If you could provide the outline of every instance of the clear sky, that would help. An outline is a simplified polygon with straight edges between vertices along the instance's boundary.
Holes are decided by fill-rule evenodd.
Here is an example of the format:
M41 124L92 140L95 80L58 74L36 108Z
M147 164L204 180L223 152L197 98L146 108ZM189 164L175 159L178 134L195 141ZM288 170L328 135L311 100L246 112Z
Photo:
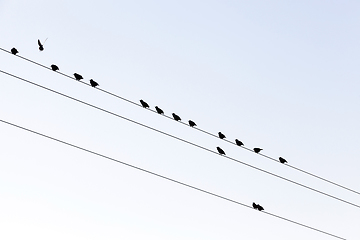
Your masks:
M87 83L91 77L104 89L134 101L145 100L153 110L157 104L169 115L174 112L185 121L192 119L200 128L215 134L221 130L231 142L237 137L249 148L260 147L267 156L286 158L290 164L356 190L360 192L360 127L360 46L360 2L356 1L142 1L84 1L76 0L50 1L0 0L0 47L9 50L15 46L21 55L48 66L55 64L66 74L80 73ZM182 186L4 124L0 122L0 239L73 240L107 240L250 239L335 239L328 236ZM253 202L260 203L266 211L349 239L360 239L360 209L260 172L224 158L51 93L0 73L0 119L14 123L241 202L250 206ZM359 205L360 196L300 173L290 168L105 94L92 88L0 51L0 69L62 92L214 150L219 146L230 156ZM38 50L37 39L46 40L43 53Z

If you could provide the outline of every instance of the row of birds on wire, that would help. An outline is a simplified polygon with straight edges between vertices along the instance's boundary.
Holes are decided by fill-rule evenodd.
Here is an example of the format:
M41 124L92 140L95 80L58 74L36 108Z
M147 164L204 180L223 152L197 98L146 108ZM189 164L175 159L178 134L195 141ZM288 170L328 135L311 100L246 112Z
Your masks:
M90 79L90 85L95 88L96 87L100 85L97 82L92 79ZM140 102L143 108L150 108L150 106L145 101L141 99ZM81 75L77 73L72 74L74 75L75 79L79 81L83 79L82 75ZM222 148L218 147L217 146L217 150L220 155L226 155L224 150ZM44 44L41 43L39 39L38 38L38 42L39 50L42 51L44 50ZM164 111L157 106L155 106L155 108L156 112L160 114L164 114ZM50 68L54 71L58 71L59 69L58 65L52 64ZM173 113L172 114L173 118L177 121L181 121L181 119L177 114ZM244 146L243 142L237 139L235 139L235 141L236 145L240 146ZM191 120L188 121L190 127L194 127L197 126L195 122ZM225 139L226 137L222 132L218 132L218 137L221 139ZM19 53L17 49L12 47L11 52L11 53L15 55ZM263 149L259 148L253 148L254 153L260 153ZM281 157L279 157L279 161L284 164L288 161ZM47 39L43 42L45 43Z
M262 211L265 209L259 204L257 204L253 202L252 205L253 208L260 211ZM38 38L38 42L39 50L42 51L44 50L44 45L47 39L45 40L43 44L42 44L40 40ZM150 108L150 106L145 101L141 99L140 102L143 108ZM75 79L79 81L83 79L82 75L81 75L77 73L72 74L74 75ZM92 79L90 79L90 85L95 88L96 87L100 85ZM155 109L158 114L163 114L164 116L164 111L160 108L157 106L155 106ZM176 121L181 121L181 119L177 114L173 113L172 112L173 119ZM217 150L220 155L226 155L224 150L222 148L218 147L217 146ZM53 64L50 66L53 71L59 71L59 67L57 65ZM197 126L195 122L191 120L188 121L190 127L195 127ZM11 49L11 53L15 55L19 53L19 52L15 47ZM222 132L218 132L218 137L221 139L225 139L226 137ZM240 146L244 146L244 145L240 140L236 139L235 140L236 145ZM259 148L253 148L254 153L260 153L263 149ZM279 161L284 164L288 162L283 158L279 156Z
M141 98L140 102L143 108L150 108L149 104L143 100ZM158 114L164 114L164 111L160 108L157 106L155 106L155 109ZM177 114L173 113L172 112L173 119L177 121L181 121L181 119ZM218 151L220 155L226 155L224 150L219 147L217 147L217 151ZM243 142L237 139L235 139L235 141L236 145L240 146L244 146ZM197 126L195 122L191 120L188 121L190 127L194 127ZM222 132L218 132L218 137L221 139L225 139L226 137ZM254 153L258 153L264 149L258 148L253 148ZM288 163L287 162L284 158L280 157L279 156L279 161L284 164L284 163Z

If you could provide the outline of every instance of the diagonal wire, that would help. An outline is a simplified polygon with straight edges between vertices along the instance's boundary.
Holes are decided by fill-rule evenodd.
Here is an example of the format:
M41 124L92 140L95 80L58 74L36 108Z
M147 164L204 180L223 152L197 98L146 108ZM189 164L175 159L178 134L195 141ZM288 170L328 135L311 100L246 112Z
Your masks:
M117 117L136 124L167 136L183 142L201 149L205 150L214 154L219 155L216 151L207 148L189 141L183 139L149 126L136 121L125 117L118 114L96 106L78 99L62 93L35 83L4 71L0 70L0 72L33 85L52 92L62 96L83 104L96 109L107 113ZM231 160L257 170L268 174L272 176L276 177L294 184L313 191L342 202L351 205L355 207L360 208L360 206L351 202L345 200L334 196L324 192L305 185L289 179L252 165L249 164L228 156L222 155L224 157Z
M360 195L360 192L347 187L317 175L289 164L283 165L286 166L303 173L331 184L344 189ZM96 89L117 98L125 101L132 104L142 107L142 105L120 96L98 87ZM42 67L48 69L48 70L52 70L51 68L39 63L32 60L19 55L14 55L22 59ZM196 127L195 129L199 131L214 137L219 138L217 135ZM267 155L260 153L257 154L268 159L276 162L280 161L276 159ZM55 72L59 74L69 78L73 80L77 80L75 78L59 71ZM240 146L242 148L249 151L254 152L253 150L244 146ZM222 140L225 141L234 145L238 146L233 142L226 139ZM0 50L11 54L11 52L7 50L0 47ZM162 116L173 120L173 118L164 114ZM148 110L154 113L158 113L154 110L149 108L146 110ZM85 82L79 82L86 85L91 86L91 85ZM188 126L186 123L178 121L182 124Z
M162 175L136 166L130 164L119 160L87 149L58 139L38 132L18 125L0 119L0 122L7 124L12 126L41 136L55 141L64 144L84 151L116 162L124 165L156 176L167 180L199 191L219 198L248 208L253 208L250 206L245 204L229 198L211 192L191 185L171 178ZM346 239L324 231L318 229L280 216L264 211L262 213L284 220L303 227L325 234L336 238L346 240Z

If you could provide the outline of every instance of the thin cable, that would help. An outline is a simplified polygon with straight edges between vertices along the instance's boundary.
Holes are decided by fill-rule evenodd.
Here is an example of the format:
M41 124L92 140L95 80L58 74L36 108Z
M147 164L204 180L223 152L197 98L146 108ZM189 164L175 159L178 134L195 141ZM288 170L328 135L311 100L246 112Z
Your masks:
M102 108L96 106L75 98L54 90L35 83L25 79L9 73L0 70L0 72L28 83L52 92L62 96L78 102L96 109L107 113L120 118L136 124L167 136L178 140L188 144L199 148L205 150L214 154L219 155L218 153L212 150L194 143L183 139L146 125L120 115ZM360 206L345 200L326 193L289 179L273 173L254 166L241 161L231 157L225 155L221 155L224 157L236 162L252 168L260 171L289 182L313 191L340 201L356 207L360 209Z
M105 155L92 151L70 143L58 139L38 132L18 125L5 121L0 119L0 122L4 123L35 134L55 141L87 152L116 162L135 169L148 173L175 183L197 190L202 192L219 198L252 209L252 207L243 203L231 199L202 189L188 184L162 175L127 163ZM277 218L290 222L303 227L308 228L315 231L340 239L346 240L346 239L335 235L301 223L280 216L264 211L261 212Z
M286 166L306 174L316 178L344 189L360 195L360 192L349 188L342 185L309 172L296 167L289 164L283 164L283 166ZM110 95L125 101L131 103L140 107L142 107L142 105L120 96L105 90L98 87L96 89ZM22 59L42 67L47 69L53 71L51 68L34 61L19 55L14 55ZM219 138L218 136L214 134L201 129L197 127L193 129L195 129L199 131L214 137ZM258 155L262 156L270 160L272 160L276 162L279 162L279 160L261 153L258 153ZM73 80L77 80L74 77L70 76L59 71L56 71L56 73L60 74ZM240 146L240 147L249 151L254 152L253 150L244 146ZM234 145L239 146L233 142L226 139L222 139L225 141ZM0 50L4 50L3 51L13 55L11 52L7 50L0 47ZM85 82L80 81L76 81L86 85L91 86L91 85ZM173 120L173 118L164 114L162 116ZM146 110L148 110L154 113L158 113L154 110L149 108ZM180 121L178 122L182 124L188 126L186 123Z

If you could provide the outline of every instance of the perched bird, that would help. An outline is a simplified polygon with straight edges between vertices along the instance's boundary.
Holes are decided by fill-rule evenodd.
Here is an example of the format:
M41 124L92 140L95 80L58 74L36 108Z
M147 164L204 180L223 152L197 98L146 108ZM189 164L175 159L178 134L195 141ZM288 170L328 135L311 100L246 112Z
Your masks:
M257 204L257 208L259 211L263 211L264 209L261 205Z
M142 106L142 107L147 108L149 108L149 106L146 102L141 99L140 102Z
M258 205L257 204L253 202L252 205L254 209L258 209Z
M177 115L174 113L172 113L173 118L177 121L181 121L181 118Z
M217 147L217 151L218 151L220 155L226 155L224 151L219 147Z
M39 39L38 40L39 50L42 51L44 50L43 43L42 45Z
M11 51L12 54L16 55L18 52L19 51L15 48L12 48Z
M55 71L59 70L58 66L57 66L53 64L54 65L51 65L52 70Z
M80 75L81 74L75 73L73 74L76 80L80 81L80 80L84 78Z
M191 120L188 121L190 126L192 127L197 126L195 122Z
M258 153L262 150L264 149L259 148L255 148L253 149L255 153Z
M161 109L157 106L155 106L155 110L156 108L157 113L162 114L164 114L163 110Z
M284 158L280 157L279 156L279 161L284 164L284 163L288 163L287 162Z
M226 137L223 133L219 132L218 131L219 138L222 139L226 138Z
M90 82L91 86L95 88L97 86L99 86L99 84L92 79L90 79Z
M235 140L236 144L239 146L243 146L244 145L240 140L236 139Z

